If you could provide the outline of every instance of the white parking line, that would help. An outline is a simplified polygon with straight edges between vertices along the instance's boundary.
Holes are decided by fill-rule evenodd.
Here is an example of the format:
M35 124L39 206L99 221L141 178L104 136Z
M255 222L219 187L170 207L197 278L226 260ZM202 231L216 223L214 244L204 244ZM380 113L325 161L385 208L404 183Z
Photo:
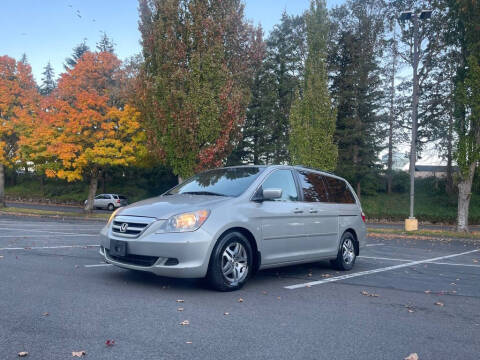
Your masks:
M382 246L386 244L380 243L378 243L380 244L366 244L365 247Z
M415 261L412 259L403 259L391 258L379 257L375 257L359 255L358 258L374 259L379 260L397 261L404 262L408 262Z
M430 264L444 265L459 266L472 267L476 267L480 268L480 265L468 264L453 263L437 262L430 262Z
M87 268L97 267L110 266L114 266L111 264L105 263L100 263L102 264L85 265L83 266Z
M351 278L363 276L403 268L421 264L433 262L445 259L469 254L480 251L479 249L469 251L450 255L449 255L428 259L416 261L412 261L407 263L386 267L365 271L334 277L322 280L287 286L285 288L290 290L306 287L310 287L315 285L319 285L327 283L334 282Z
M55 246L35 247L30 247L26 246L26 247L6 248L0 248L0 251L13 250L34 250L49 249L53 249L74 248L80 248L99 247L100 245L93 244L95 245L89 244L91 245L69 245Z

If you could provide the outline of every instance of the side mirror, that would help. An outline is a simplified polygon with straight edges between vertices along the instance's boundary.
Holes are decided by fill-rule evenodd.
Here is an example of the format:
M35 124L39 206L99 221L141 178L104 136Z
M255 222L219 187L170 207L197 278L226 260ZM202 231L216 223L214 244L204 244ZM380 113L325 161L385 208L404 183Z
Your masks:
M263 200L271 200L278 199L282 197L282 189L276 188L268 188L263 190L262 195Z

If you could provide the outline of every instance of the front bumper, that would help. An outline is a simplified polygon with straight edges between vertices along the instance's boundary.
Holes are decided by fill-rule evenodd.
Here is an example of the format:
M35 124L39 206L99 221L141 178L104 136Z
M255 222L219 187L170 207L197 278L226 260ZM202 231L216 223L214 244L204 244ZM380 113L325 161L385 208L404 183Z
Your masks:
M213 242L212 236L201 228L193 232L154 234L156 233L147 234L134 239L127 239L113 235L111 230L102 235L100 253L104 258L106 262L123 268L150 272L161 276L183 278L202 278L206 276ZM134 256L159 257L151 266L146 266L131 262L126 257L125 259L109 256L110 243L110 239L123 241L127 243L127 252ZM172 265L169 259L175 259L179 262Z

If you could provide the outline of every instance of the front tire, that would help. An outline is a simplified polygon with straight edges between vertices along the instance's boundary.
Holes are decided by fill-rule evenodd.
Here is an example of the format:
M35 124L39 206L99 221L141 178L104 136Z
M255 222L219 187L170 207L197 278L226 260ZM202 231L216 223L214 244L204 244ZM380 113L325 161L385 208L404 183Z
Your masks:
M354 236L349 232L345 232L342 237L340 247L337 256L335 260L331 261L332 265L338 270L347 271L352 269L355 263L356 258L355 247L355 243L354 245L355 240Z
M252 272L253 266L253 253L249 242L245 236L240 232L232 231L222 236L215 246L211 256L207 279L211 286L215 289L221 291L232 291L240 289L246 283Z

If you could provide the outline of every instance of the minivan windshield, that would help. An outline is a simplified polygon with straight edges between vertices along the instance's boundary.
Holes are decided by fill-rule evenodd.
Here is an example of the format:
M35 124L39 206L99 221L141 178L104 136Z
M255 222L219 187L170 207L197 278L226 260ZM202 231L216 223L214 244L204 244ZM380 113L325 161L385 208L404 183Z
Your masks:
M234 167L230 168L213 169L196 175L166 193L165 195L183 194L202 195L208 195L221 196L236 197L242 194L254 181L264 169L260 167Z

